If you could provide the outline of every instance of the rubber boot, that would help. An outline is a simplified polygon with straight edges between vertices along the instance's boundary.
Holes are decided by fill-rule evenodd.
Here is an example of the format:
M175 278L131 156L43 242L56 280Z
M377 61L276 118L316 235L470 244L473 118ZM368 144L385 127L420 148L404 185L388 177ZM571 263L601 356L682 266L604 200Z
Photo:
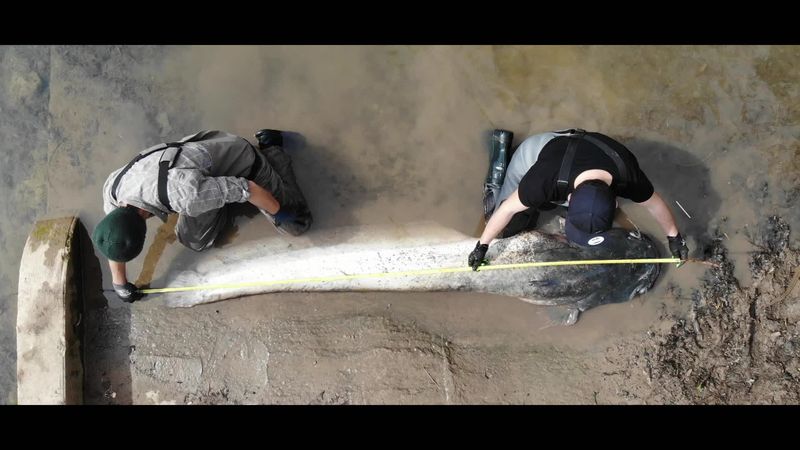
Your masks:
M490 160L489 168L484 185L484 195L483 199L485 220L488 221L496 206L497 202L497 197L503 183L511 154L511 148L513 137L513 133L506 130L497 129L493 131L491 139Z

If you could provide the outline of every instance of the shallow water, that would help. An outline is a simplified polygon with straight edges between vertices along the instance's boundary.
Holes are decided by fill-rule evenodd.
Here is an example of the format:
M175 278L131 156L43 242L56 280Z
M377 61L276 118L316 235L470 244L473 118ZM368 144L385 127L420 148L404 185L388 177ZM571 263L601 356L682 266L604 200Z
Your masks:
M139 149L202 129L222 129L248 137L262 127L294 131L289 143L297 175L315 215L315 230L355 224L403 223L428 219L473 235L480 228L482 183L488 162L485 132L496 127L514 131L516 145L530 134L575 126L604 132L628 144L674 213L696 257L702 257L701 243L719 226L736 261L736 275L747 286L746 252L751 248L747 234L765 214L783 214L797 230L800 213L791 209L800 194L800 105L800 47L711 46L410 46L122 47L0 46L0 206L6 213L0 222L0 403L15 401L15 321L18 266L24 242L34 220L46 216L77 214L90 231L102 216L101 187L108 173L125 164ZM584 314L576 327L541 331L569 343L642 330L665 309L681 312L688 306L689 292L704 268L689 264L668 270L653 292L632 302L602 307ZM151 218L145 254L130 265L128 277L142 283L157 279L167 266L187 264L194 254L176 243L169 228ZM243 208L220 243L241 242L276 233L253 209ZM621 207L638 228L660 238L663 234L646 211L627 201ZM669 282L679 285L682 293L677 300L664 293ZM104 287L111 287L105 262L101 263ZM112 296L107 297L109 308L125 307Z

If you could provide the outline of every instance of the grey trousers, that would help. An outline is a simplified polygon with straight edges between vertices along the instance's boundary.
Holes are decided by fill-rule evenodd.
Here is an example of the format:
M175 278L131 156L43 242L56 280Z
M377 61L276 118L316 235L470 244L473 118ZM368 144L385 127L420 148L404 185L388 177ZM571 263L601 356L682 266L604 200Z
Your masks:
M210 136L206 135L202 141L197 141L207 148L212 158L212 176L234 176L248 178L271 193L281 205L281 209L293 212L297 218L294 222L279 224L280 229L296 236L303 233L309 229L313 221L308 205L297 183L289 156L279 145L273 145L261 150L257 149L245 139L225 132L217 132ZM229 204L220 208L192 217L181 214L174 229L180 243L193 250L202 251L212 246L216 238L227 223Z
M562 134L555 132L548 132L530 136L525 139L516 150L508 165L502 187L496 192L492 192L496 199L495 209L492 213L518 188L521 180L531 167L535 164L542 149L549 141ZM539 213L537 209L529 208L514 215L507 226L503 229L499 237L504 238L510 237L524 231L534 229L537 224ZM551 209L551 206L542 206L542 210Z

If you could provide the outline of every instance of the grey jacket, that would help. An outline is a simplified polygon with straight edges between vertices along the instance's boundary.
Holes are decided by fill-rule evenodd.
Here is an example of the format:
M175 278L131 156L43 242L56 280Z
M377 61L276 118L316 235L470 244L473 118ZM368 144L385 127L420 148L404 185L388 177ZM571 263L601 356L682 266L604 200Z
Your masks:
M167 190L170 204L177 213L195 217L206 212L223 207L226 203L245 202L250 198L246 176L256 158L251 144L241 137L219 131L204 131L183 138L183 148L167 178ZM104 210L106 214L122 204L132 205L152 213L165 222L170 211L159 201L157 188L159 160L163 152L158 151L136 162L123 177L118 186L115 202L111 195L111 188L121 168L111 173L103 187Z

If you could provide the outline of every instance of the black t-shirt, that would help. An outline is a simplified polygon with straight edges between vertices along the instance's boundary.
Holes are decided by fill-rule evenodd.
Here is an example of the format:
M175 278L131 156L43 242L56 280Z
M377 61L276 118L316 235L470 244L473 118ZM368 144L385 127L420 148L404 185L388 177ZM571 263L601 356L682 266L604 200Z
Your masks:
M625 189L620 189L620 173L614 161L599 148L584 138L580 140L576 149L568 181L568 194L573 191L575 178L583 171L597 169L608 171L612 176L611 188L615 194L638 203L648 200L655 192L652 184L640 168L636 157L622 144L607 136L597 133L586 133L604 142L617 152L628 169L628 179ZM556 185L563 157L570 138L565 136L558 136L549 141L542 149L536 162L521 179L518 189L521 202L524 206L536 208L547 202L562 202L567 199L558 199Z

